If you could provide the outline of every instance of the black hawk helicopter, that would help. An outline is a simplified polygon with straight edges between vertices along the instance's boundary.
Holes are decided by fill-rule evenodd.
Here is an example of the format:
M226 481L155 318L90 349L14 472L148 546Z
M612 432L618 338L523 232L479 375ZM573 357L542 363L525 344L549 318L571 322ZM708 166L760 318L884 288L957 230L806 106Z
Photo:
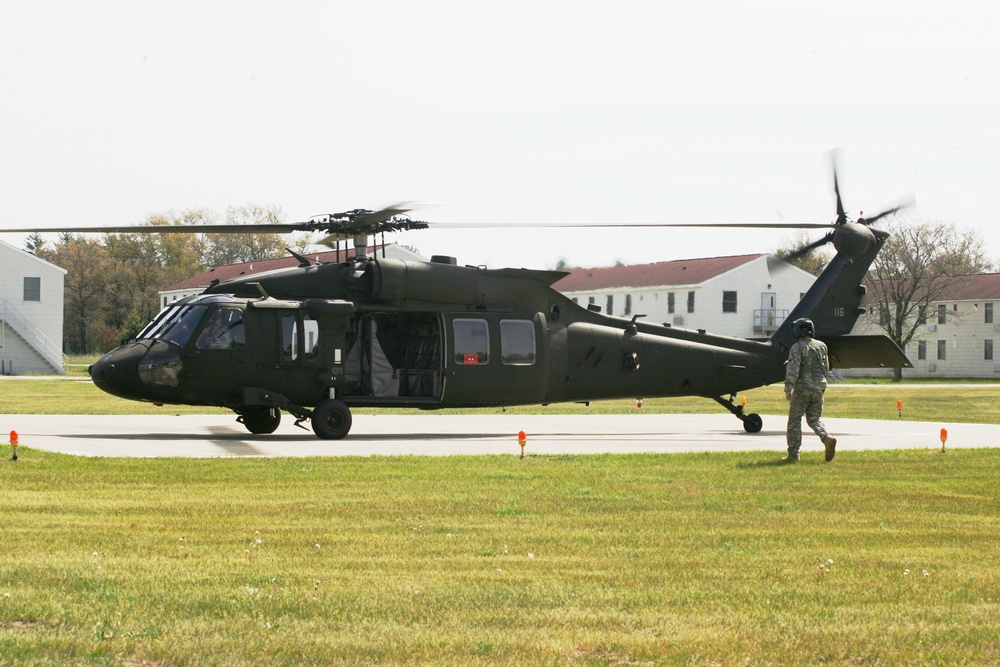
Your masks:
M734 402L738 391L783 381L785 360L794 341L790 323L801 317L811 318L836 367L910 367L904 353L886 336L847 336L860 314L866 272L889 235L870 225L900 207L853 222L845 214L834 172L838 217L831 223L520 225L534 227L678 227L829 228L828 234L800 252L833 242L837 254L769 340L749 340L632 319L613 317L579 305L553 288L566 271L460 266L453 258L435 257L429 262L368 257L368 237L385 232L464 225L430 223L409 218L413 205L401 204L375 211L358 209L291 224L94 227L15 230L51 232L280 233L303 231L327 233L326 242L353 240L355 255L348 261L316 265L297 255L299 266L212 284L203 293L169 304L131 341L104 355L88 369L96 386L118 397L155 403L229 407L252 434L274 433L284 411L311 424L317 437L338 440L350 433L353 407L484 407L645 397L700 396L713 399L741 420L747 433L761 431L762 419Z

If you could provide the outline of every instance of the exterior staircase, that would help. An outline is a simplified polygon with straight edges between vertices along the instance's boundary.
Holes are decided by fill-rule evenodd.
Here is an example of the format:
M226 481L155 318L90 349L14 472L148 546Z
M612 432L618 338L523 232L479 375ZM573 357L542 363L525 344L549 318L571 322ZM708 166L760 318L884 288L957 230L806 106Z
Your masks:
M49 367L57 374L65 374L68 363L68 357L27 318L18 311L5 298L0 298L0 336L14 335L21 340ZM10 366L3 372L11 372Z

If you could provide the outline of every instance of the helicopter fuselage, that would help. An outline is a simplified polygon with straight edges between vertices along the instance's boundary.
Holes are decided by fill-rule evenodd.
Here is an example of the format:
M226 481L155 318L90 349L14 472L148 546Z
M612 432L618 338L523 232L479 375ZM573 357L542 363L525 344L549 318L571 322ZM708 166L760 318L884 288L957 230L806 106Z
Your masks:
M338 401L347 406L401 406L425 408L492 406L686 395L713 397L776 381L782 377L784 352L773 344L714 335L640 320L611 317L580 306L550 286L565 273L522 269L490 270L444 263L370 259L365 261L300 267L211 286L206 293L170 304L136 339L102 357L90 370L97 386L123 398L169 404L220 405L244 415L283 409L303 419L323 401Z
M171 303L135 339L104 356L90 368L97 386L123 398L166 404L218 405L234 410L251 433L273 433L284 410L310 423L321 438L343 438L351 428L351 407L413 407L427 409L591 401L604 399L697 396L712 398L736 415L749 433L760 431L762 420L734 403L736 392L783 380L787 353L794 341L790 325L797 317L812 317L817 336L826 342L838 367L909 366L904 353L885 336L847 336L861 313L864 274L888 237L885 232L845 228L843 246L773 335L765 341L722 336L642 320L613 317L579 305L552 287L566 272L457 266L449 257L426 262L366 258L349 262L300 266L213 284L202 294Z

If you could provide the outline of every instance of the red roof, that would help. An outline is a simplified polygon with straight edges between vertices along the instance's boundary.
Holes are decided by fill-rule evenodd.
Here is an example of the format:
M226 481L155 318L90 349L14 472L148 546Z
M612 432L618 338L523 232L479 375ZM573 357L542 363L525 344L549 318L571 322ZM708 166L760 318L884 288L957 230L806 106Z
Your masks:
M988 273L962 277L956 280L949 296L949 300L989 300L1000 299L1000 273Z
M299 261L291 256L260 260L237 264L219 266L164 288L160 291L175 291L197 289L203 289L209 286L212 281L217 280L221 282L247 275L252 275L283 268L291 268L299 265ZM310 253L303 256L312 262L331 263L338 261L338 254L335 250L317 253ZM354 255L353 248L339 251L340 261L345 261ZM373 246L369 248L372 257L382 246Z
M1000 300L1000 273L986 273L964 276L941 278L948 281L942 285L925 282L914 296L913 300L918 301L926 296L929 289L933 288L933 303L939 303L949 301L989 301ZM875 289L870 289L863 302L868 303L879 299ZM903 286L907 286L904 280ZM878 287L877 283L872 287Z
M764 256L763 254L677 260L637 265L594 268L578 268L566 269L571 273L553 286L562 293L586 292L613 288L694 285L702 283Z

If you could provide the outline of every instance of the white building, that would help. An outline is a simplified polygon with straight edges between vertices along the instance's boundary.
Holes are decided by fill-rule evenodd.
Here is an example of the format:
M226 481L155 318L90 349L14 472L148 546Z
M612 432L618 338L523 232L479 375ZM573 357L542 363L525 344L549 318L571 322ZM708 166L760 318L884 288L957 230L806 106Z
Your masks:
M1000 273L990 273L963 277L955 282L948 299L931 303L913 339L904 351L913 365L913 369L903 369L903 378L989 378L1000 379L1000 351L995 352L995 346L1000 340ZM878 313L872 303L864 303L866 307L874 309L868 316L860 318L851 334L885 333L878 325ZM893 371L886 369L865 369L863 376L891 376ZM857 375L858 370L844 372Z
M704 330L716 334L748 338L768 337L773 333L815 280L815 276L771 254L748 255L679 260L639 265L581 269L567 269L572 273L556 283L553 287L583 306L598 307L607 314L627 318L639 314L647 321Z
M8 375L38 373L65 373L65 358L62 350L63 336L63 315L65 270L0 240L0 373Z

